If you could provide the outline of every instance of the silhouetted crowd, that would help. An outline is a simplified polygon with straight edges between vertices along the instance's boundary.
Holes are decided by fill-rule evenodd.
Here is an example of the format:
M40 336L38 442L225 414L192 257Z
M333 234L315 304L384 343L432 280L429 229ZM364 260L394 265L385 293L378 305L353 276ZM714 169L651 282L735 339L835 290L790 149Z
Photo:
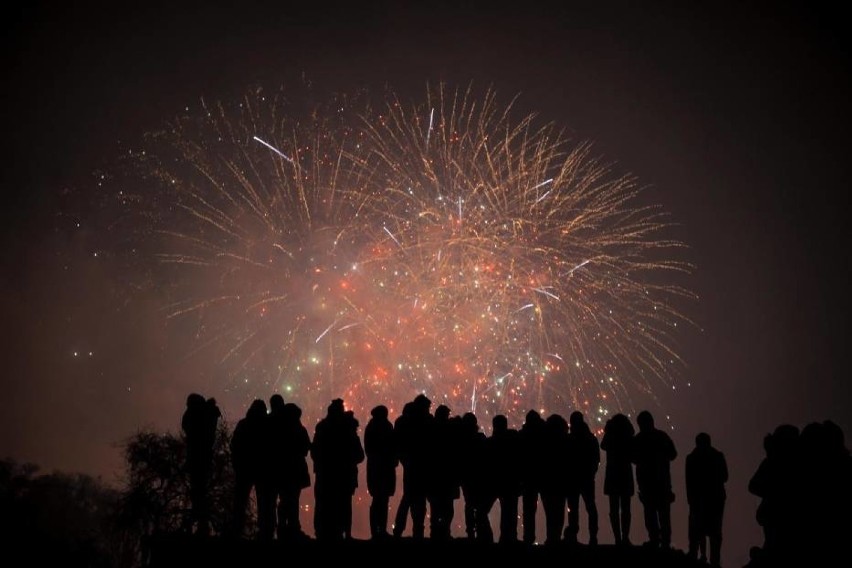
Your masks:
M764 547L752 549L750 567L797 565L845 565L844 557L848 557L845 538L852 533L852 459L846 446L842 429L834 421L812 422L800 430L795 425L782 424L764 438L765 456L749 483L748 490L761 499L755 516L764 533Z
M598 525L595 486L602 450L606 455L603 492L609 499L609 518L616 545L630 545L631 503L637 488L648 539L645 547L671 548L672 462L678 454L669 434L655 427L652 413L643 410L636 417L637 432L627 415L617 413L606 422L600 442L578 410L566 419L555 413L543 418L537 411L529 411L520 430L509 429L506 415L493 416L489 438L472 412L457 417L443 404L431 412L432 401L422 393L406 404L393 422L385 405L373 408L361 442L358 420L341 399L333 399L311 438L301 422L301 409L276 394L271 397L268 410L264 400L255 400L235 428L231 442L235 486L232 536L244 534L250 494L255 491L258 535L261 540L307 538L299 522L300 492L311 485L307 457L312 459L315 503L313 526L316 540L331 541L352 538L352 500L358 486L358 466L365 461L371 538L401 537L410 521L413 539L425 539L428 508L429 538L435 541L450 539L456 499L463 499L464 525L468 539L495 542L489 514L499 501L499 542L536 543L536 512L540 501L545 518L544 544L577 543L580 523L580 500L584 505L590 545L597 545ZM763 499L757 514L766 536L764 547L753 552L755 566L790 551L796 542L812 542L837 537L825 523L815 522L833 513L849 515L849 509L833 511L831 497L843 489L848 504L850 461L841 430L829 422L799 430L791 426L781 427L765 441L767 456L748 489ZM689 507L689 556L719 566L728 469L724 455L712 446L709 434L697 434L694 448L685 460L686 496ZM197 532L208 534L206 495L213 435L220 414L214 400L191 394L182 420L187 443L193 517ZM389 533L390 498L396 494L398 466L402 466L402 492ZM522 532L519 539L519 503Z

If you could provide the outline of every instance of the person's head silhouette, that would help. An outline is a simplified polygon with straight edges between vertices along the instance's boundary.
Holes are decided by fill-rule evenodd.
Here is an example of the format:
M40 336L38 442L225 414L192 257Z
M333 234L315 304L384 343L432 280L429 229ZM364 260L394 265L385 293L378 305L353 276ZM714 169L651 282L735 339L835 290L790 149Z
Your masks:
M282 415L289 420L294 421L298 421L302 415L302 411L300 407L294 403L286 403L282 408Z
M421 412L428 413L432 403L431 401L425 394L421 393L414 398L413 402L416 408Z
M246 414L246 418L257 420L257 419L262 418L267 415L267 409L266 405L264 401L260 399L255 399L250 406Z
M205 398L200 394L196 393L192 393L187 396L186 404L187 408L197 408L201 406L205 403Z
M639 427L639 430L643 432L653 430L654 428L654 421L653 417L649 411L645 410L640 412L637 416L636 421Z
M450 410L447 406L442 404L437 407L435 411L435 418L443 421L449 419L450 414Z
M371 410L371 416L378 420L386 420L388 417L388 408L383 405L378 405Z
M584 424L584 419L583 414L579 411L573 411L569 417L569 423L572 430L577 430L581 429Z
M544 422L541 416L536 410L529 410L525 417L525 422L531 424Z
M335 398L329 405L327 409L327 413L329 417L336 416L343 416L345 410L344 405L344 401L339 398Z
M492 419L492 433L495 434L505 433L508 429L508 421L506 416L501 414L497 414Z

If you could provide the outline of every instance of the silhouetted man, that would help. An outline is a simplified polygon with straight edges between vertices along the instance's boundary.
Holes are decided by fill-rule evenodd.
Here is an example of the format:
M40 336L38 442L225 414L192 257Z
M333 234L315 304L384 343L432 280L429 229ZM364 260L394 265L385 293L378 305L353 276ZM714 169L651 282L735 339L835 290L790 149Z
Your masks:
M458 434L458 421L450 419L450 409L444 405L439 405L436 409L428 437L429 447L429 459L428 497L430 512L430 537L434 540L449 540L451 536L451 526L454 515L454 500L459 497Z
M328 408L326 417L319 421L316 428L311 451L315 476L315 506L314 521L316 538L320 540L342 540L349 536L351 520L351 501L357 482L357 465L364 460L363 448L357 434L357 422L351 414L346 412L342 399L334 399Z
M654 547L671 548L671 525L670 510L674 497L671 481L670 465L677 455L675 447L670 437L663 431L655 428L653 416L647 411L641 411L637 417L639 432L634 438L633 451L633 461L636 465L636 474L640 500L643 504L645 524L649 539L647 545Z
M570 428L569 443L571 454L568 499L568 526L566 530L566 540L570 543L576 543L579 530L579 505L581 497L588 517L589 545L597 545L598 521L598 515L595 498L595 478L600 462L600 450L598 440L584 420L581 412L575 411L569 417Z
M386 406L380 405L372 409L371 418L365 429L364 438L364 446L367 462L367 483L368 491L372 498L369 511L371 538L376 539L387 537L388 511L390 497L394 495L396 484L396 469L398 462L394 440L393 426L388 417L388 410Z
M431 400L422 393L415 397L410 408L410 415L405 420L397 438L399 444L400 460L403 466L403 498L409 506L412 520L412 536L416 539L424 539L428 484L429 464L429 444L428 439L431 427L432 415L430 414ZM397 530L395 526L395 535Z
M517 541L518 502L521 492L520 462L521 456L517 431L508 428L508 421L505 415L499 414L492 418L492 435L487 442L487 456L484 462L488 469L482 473L494 482L488 484L493 487L493 491L484 507L484 522L488 522L487 517L495 501L499 499L500 509L500 543L511 543ZM482 537L489 541L490 522Z
M725 487L728 477L728 470L724 455L712 446L709 434L701 432L695 438L696 448L686 457L685 474L687 497L689 508L689 556L694 559L700 556L701 561L706 561L706 539L710 541L710 566L719 566L722 535L722 523L726 494Z
M244 531L246 514L251 492L253 488L256 494L259 536L263 540L271 540L274 533L274 519L275 515L274 498L271 488L269 461L269 427L266 403L262 400L256 399L251 404L244 418L237 423L231 442L231 455L235 478L234 521L234 535L240 537Z

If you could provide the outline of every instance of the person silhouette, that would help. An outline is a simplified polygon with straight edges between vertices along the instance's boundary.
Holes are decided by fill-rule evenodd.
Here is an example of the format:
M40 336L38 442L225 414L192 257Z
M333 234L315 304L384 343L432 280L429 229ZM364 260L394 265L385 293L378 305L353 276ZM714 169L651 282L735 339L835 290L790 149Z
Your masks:
M237 423L230 445L232 461L235 477L233 524L233 534L238 537L242 535L245 528L246 515L251 491L255 490L259 536L260 540L271 540L274 533L274 496L271 488L270 471L268 460L269 442L269 427L266 403L262 400L257 398L251 404L244 418Z
M459 498L458 435L458 422L450 416L451 412L448 406L442 404L436 408L428 436L429 451L428 462L428 496L430 515L430 536L433 541L441 540L445 541L451 538L452 521L454 516L454 500Z
M530 410L526 415L524 423L519 432L522 457L521 464L522 502L523 542L527 544L534 544L536 540L536 518L538 503L541 492L544 462L545 423L540 414L534 410Z
M189 495L192 512L188 518L188 529L194 523L196 535L207 536L210 532L210 517L209 488L212 475L215 440L218 423L221 413L214 398L206 400L199 393L191 393L187 398L185 411L182 417L181 424L186 444L186 466L189 478Z
M671 505L675 497L672 490L670 464L678 456L673 442L667 433L655 427L652 414L645 409L637 415L638 432L634 437L632 460L636 466L636 478L639 490L639 497L643 507L645 524L649 539L645 545L667 549L671 547Z
M388 408L383 405L378 405L371 410L371 418L365 429L364 436L364 446L367 463L367 488L372 499L369 510L370 530L372 539L381 539L389 536L387 529L389 501L390 497L394 495L396 486L396 469L398 462L394 441L394 432L393 425L388 418Z
M834 566L845 553L846 539L852 530L852 460L846 447L842 429L831 420L807 423L799 432L798 426L782 424L764 438L765 457L749 482L748 488L751 493L761 498L755 518L765 531L763 547L752 547L750 567L799 565Z
M410 414L406 415L404 410L405 420L400 423L396 438L403 471L403 500L410 510L412 521L412 536L416 539L424 539L427 496L429 485L429 438L433 417L430 413L431 401L426 395L421 393L415 397L408 409ZM403 527L394 526L394 534Z
M365 460L365 453L358 432L359 422L351 409L344 413L346 432L346 447L348 462L347 466L346 487L348 494L341 500L342 508L342 515L343 537L348 540L352 538L352 500L358 486L358 465Z
M570 543L576 543L579 530L579 505L581 496L588 516L589 545L597 545L598 521L598 515L595 497L595 478L600 464L600 450L598 440L585 421L582 413L574 410L569 417L570 430L569 437L569 445L571 453L571 474L569 478L568 505L568 525L566 529L566 540Z
M464 501L464 520L466 536L470 541L479 538L479 525L483 516L481 512L483 504L487 497L483 482L480 475L486 440L485 434L480 430L477 417L471 412L466 412L461 419L459 438L459 476L461 491Z
M813 503L819 509L815 512L821 517L822 534L815 534L823 548L823 559L838 558L844 553L847 535L852 534L852 457L845 443L845 435L840 426L831 420L824 420L822 424L821 432L822 436L821 449L822 456L820 463L822 467L816 473L815 480L824 484L821 493L824 498L821 503Z
M723 453L712 446L709 434L702 432L695 437L695 448L685 459L685 477L687 497L689 508L688 530L689 540L688 556L693 559L707 560L706 545L708 538L710 545L709 563L715 567L719 567L722 536L722 522L726 496L725 485L728 479L727 463Z
M756 520L763 529L764 541L760 554L765 559L773 559L778 562L789 556L790 549L799 541L797 527L800 517L800 489L798 472L800 468L798 451L799 445L799 428L790 424L783 424L776 427L774 431L764 437L763 444L765 455L748 484L749 492L761 498L756 514Z
M569 430L568 422L560 414L551 414L545 421L545 456L543 472L541 496L545 516L546 532L545 545L557 545L561 539L565 522L565 513L568 490L568 480L570 473L570 453Z
M408 459L407 448L407 439L410 425L412 421L412 417L415 411L413 402L407 402L403 407L402 413L395 420L393 429L395 450L398 462L402 465L403 471L403 491L396 510L393 527L393 536L397 538L401 537L405 530L407 521L410 511L409 495L405 492L406 484L405 480L406 470L405 465Z
M302 409L294 403L285 403L281 410L281 472L282 476L277 487L277 491L280 499L278 505L278 539L307 538L301 527L299 504L302 490L310 486L310 477L306 458L310 450L311 444L309 434L301 421Z
M631 450L635 429L626 415L618 413L608 420L604 429L604 435L600 445L601 449L607 453L604 486L604 492L609 498L609 518L616 545L630 545L631 511L631 501L635 491L633 469L631 458Z
M315 482L315 503L314 522L316 539L332 541L341 540L351 537L351 509L352 497L357 486L357 467L364 459L364 451L357 433L358 423L353 414L345 410L343 400L338 398L329 403L326 416L318 422L310 451L314 466Z
M499 500L500 508L500 532L499 543L517 543L518 503L521 494L520 449L518 431L508 428L508 420L505 415L499 414L492 417L492 436L487 439L485 464L489 470L483 474L493 480L490 493L484 507L484 522L487 522L487 517L495 501ZM484 536L487 541L490 528L490 522Z
M284 496L285 486L287 482L287 472L285 472L285 457L286 450L284 415L285 402L282 395L276 393L270 397L269 403L268 426L269 455L267 459L269 470L270 487L273 503L277 505L277 518L275 524L275 531L279 539L283 539L282 512L282 503Z

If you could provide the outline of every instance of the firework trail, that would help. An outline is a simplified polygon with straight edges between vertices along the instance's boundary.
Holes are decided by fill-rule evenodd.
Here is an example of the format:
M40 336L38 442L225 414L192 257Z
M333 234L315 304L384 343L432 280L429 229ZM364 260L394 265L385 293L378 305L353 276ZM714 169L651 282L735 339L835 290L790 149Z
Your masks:
M661 208L640 204L638 186L633 178L613 175L607 166L592 157L589 144L570 145L553 126L537 126L532 117L513 118L513 108L498 106L493 92L452 91L442 86L428 90L422 102L406 105L391 94L377 107L349 97L301 107L280 93L252 94L235 106L203 105L153 137L140 162L148 192L153 191L150 237L157 242L157 267L169 275L168 319L190 335L195 354L228 371L230 388L261 399L276 391L317 413L338 395L365 417L373 404L384 403L394 412L421 391L459 413L475 408L480 413L521 415L531 408L565 414L577 408L603 419L611 408L630 409L632 398L675 383L681 363L675 348L676 323L686 320L673 306L692 295L672 282L690 267L674 258L680 243L661 237L668 224Z

